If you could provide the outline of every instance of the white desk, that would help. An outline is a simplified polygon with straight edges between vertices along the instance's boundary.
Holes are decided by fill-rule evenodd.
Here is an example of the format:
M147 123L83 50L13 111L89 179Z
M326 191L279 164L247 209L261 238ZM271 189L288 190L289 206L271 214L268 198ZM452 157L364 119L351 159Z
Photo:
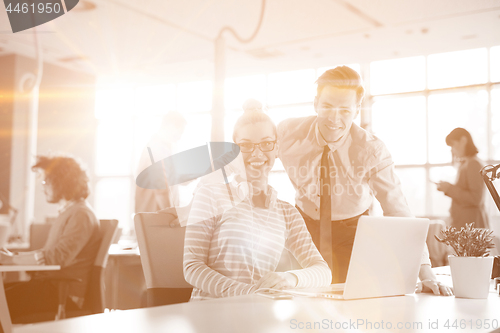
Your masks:
M0 322L3 329L5 333L10 333L12 330L12 324L9 311L8 306L6 299L4 287L3 282L3 276L2 272L30 271L39 271L60 270L60 266L56 265L0 265Z
M145 281L142 269L139 250L137 246L132 248L126 249L117 244L112 244L108 252L109 256L106 268L106 308L113 309L129 309L141 307L141 299L142 293L146 290Z
M47 333L70 332L74 333L99 332L105 333L112 332L129 333L146 332L177 332L184 333L215 332L219 333L250 332L276 333L287 332L337 332L342 331L377 332L490 332L494 328L484 329L484 322L489 319L490 326L493 319L500 327L500 298L493 290L487 299L463 299L452 297L439 297L428 294L418 294L403 296L349 301L305 298L295 298L291 300L273 300L255 295L242 296L215 300L194 302L143 309L127 310L44 323L14 327L14 333ZM466 325L473 325L472 329L456 329L452 327L455 320L460 328L460 321ZM321 329L305 329L305 325L316 322L325 326ZM361 320L372 323L373 329L361 324ZM481 320L482 328L476 328L477 320ZM383 323L385 329L374 329ZM445 324L447 319L451 329L446 329ZM390 322L393 329L387 329ZM403 325L403 329L396 326Z

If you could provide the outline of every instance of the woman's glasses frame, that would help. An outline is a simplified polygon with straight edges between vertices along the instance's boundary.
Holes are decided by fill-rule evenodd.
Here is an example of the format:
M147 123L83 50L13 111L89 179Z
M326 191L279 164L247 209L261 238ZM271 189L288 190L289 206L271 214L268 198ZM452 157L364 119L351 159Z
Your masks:
M246 142L242 143L238 143L239 148L240 146L240 151L243 153L251 153L256 149L254 148L258 146L261 151L264 152L268 152L272 151L275 147L276 145L276 141L264 141L262 142L256 143Z

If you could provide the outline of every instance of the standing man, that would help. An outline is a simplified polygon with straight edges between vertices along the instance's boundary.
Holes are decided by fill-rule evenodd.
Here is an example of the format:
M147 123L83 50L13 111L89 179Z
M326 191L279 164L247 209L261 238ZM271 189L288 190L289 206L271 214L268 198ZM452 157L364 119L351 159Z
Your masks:
M303 217L316 245L332 270L333 283L345 282L358 220L361 215L367 215L375 194L386 216L408 217L412 216L401 189L399 180L395 174L391 155L381 140L352 122L359 113L364 92L361 79L358 73L346 66L340 66L325 72L317 81L318 86L314 104L317 115L308 117L287 119L278 125L279 156L296 191L296 205ZM431 269L427 250L424 252L419 276L425 288L429 288L436 294L451 294L451 290L446 286L438 283Z
M137 175L152 164L151 157L155 162L161 160L175 153L175 146L182 136L187 123L184 117L179 113L174 111L170 111L163 117L161 125L158 131L153 134L147 145L142 152L137 169ZM177 188L156 189L147 189L136 186L135 199L135 212L155 212L159 210L171 207L179 206L179 194Z

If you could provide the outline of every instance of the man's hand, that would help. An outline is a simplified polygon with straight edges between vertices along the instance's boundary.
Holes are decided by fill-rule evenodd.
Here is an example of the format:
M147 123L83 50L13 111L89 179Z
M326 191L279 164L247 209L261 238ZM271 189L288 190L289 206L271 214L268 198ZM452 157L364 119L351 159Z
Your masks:
M438 281L435 275L432 270L430 265L426 264L422 264L420 268L419 274L420 282L417 284L415 292L419 293L420 292L431 292L435 295L453 296L453 289L442 283Z
M287 289L294 288L298 284L298 280L296 276L292 273L284 272L270 272L264 276L257 282L256 286L258 289L262 288L283 289Z
M14 254L7 249L8 248L2 247L4 248L0 248L0 253L3 253L8 255L12 255Z
M437 190L445 193L449 190L452 185L448 182L442 181L436 184L438 189Z
M5 249L1 249L0 252L0 264L5 264L10 265L14 264L13 261L14 254L9 251Z
M427 292L431 292L435 295L452 296L453 294L453 289L450 287L442 283L435 280L428 279L417 283L417 286L415 291L416 293Z

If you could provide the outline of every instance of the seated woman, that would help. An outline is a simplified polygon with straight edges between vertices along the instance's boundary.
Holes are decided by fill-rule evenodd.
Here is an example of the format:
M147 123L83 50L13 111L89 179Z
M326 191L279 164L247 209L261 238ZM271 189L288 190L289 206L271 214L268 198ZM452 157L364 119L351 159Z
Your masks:
M37 163L31 168L41 172L44 191L47 202L59 204L59 214L53 223L45 245L41 250L14 254L4 250L0 254L1 264L37 265L42 264L62 266L60 271L44 272L36 272L30 281L7 284L5 286L7 301L13 322L19 317L31 316L41 312L57 312L58 304L58 286L49 278L60 277L80 279L82 282L71 282L69 289L69 298L67 302L67 309L75 309L81 307L91 269L101 242L100 225L92 209L85 199L89 196L88 177L85 171L74 158L64 156L38 156Z
M280 289L300 287L321 287L331 284L331 271L315 246L300 214L292 205L277 198L277 193L268 183L268 177L277 156L277 137L276 126L268 116L262 112L262 106L258 101L244 105L245 112L238 120L234 128L233 141L240 146L246 174L238 177L239 183L232 183L229 189L226 184L210 184L199 188L194 197L186 230L184 256L184 275L187 282L194 286L191 300L234 296L254 293L261 288L271 288ZM275 272L284 249L289 250L303 268L286 272Z

